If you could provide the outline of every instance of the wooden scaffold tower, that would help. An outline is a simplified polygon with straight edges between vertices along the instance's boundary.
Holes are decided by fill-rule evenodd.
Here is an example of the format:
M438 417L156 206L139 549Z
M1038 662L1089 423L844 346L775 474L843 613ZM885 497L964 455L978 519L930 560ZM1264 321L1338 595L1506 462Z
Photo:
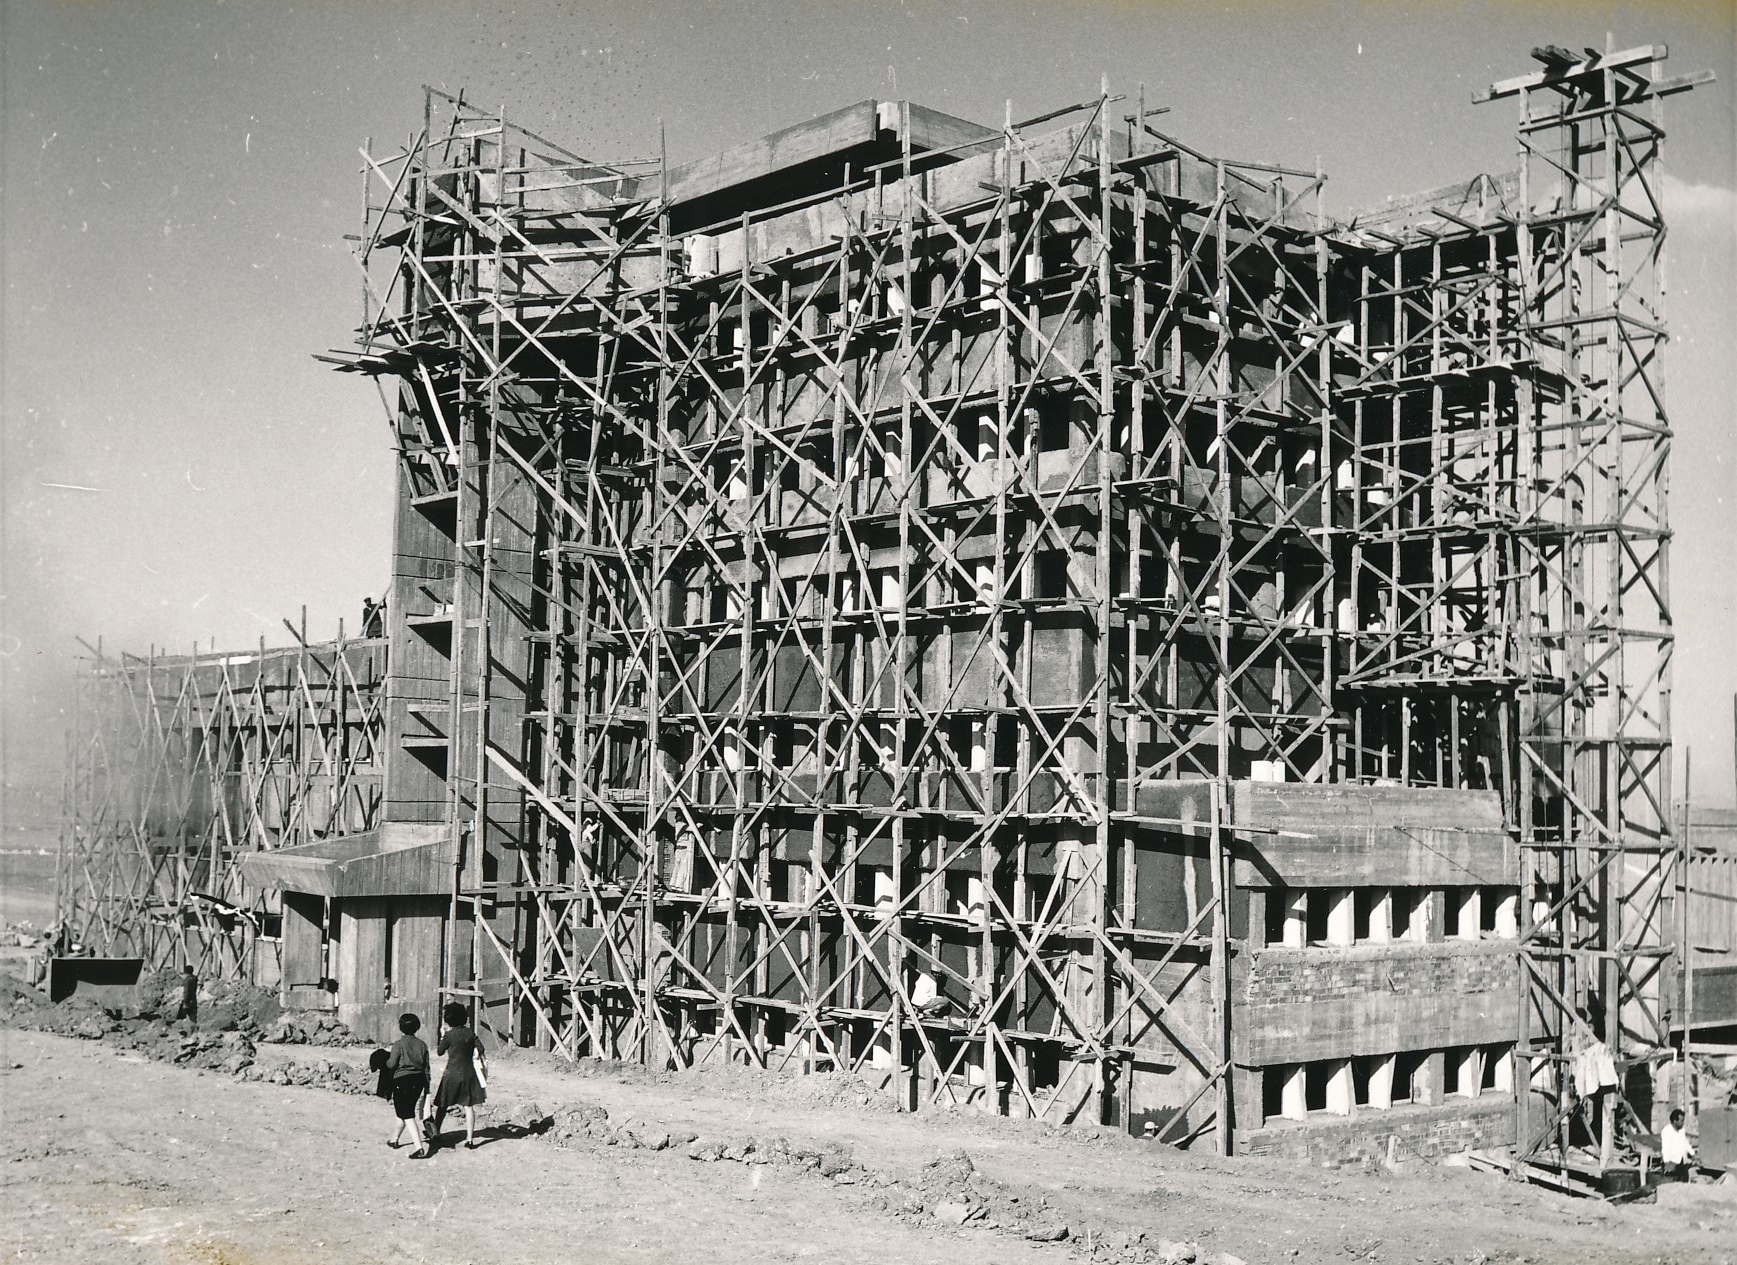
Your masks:
M1574 1145L1573 1112L1588 1086L1573 1087L1575 1056L1598 1042L1642 1076L1671 1053L1665 909L1687 841L1673 838L1668 482L1671 429L1664 404L1663 99L1711 79L1708 71L1664 78L1662 45L1620 51L1539 49L1540 71L1493 85L1483 99L1518 99L1520 152L1517 272L1526 356L1515 541L1521 597L1520 647L1527 669L1518 726L1517 787L1525 893L1540 915L1528 918L1523 937L1525 1064L1548 1109L1533 1112L1534 1095L1520 1094L1519 1158ZM1611 1159L1623 1086L1598 1095L1595 1134L1604 1165Z

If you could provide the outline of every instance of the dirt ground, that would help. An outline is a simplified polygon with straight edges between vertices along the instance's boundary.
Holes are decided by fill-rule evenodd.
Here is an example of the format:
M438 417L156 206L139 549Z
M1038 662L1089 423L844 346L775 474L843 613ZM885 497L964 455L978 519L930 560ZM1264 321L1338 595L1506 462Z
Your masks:
M121 1038L85 1039L0 1027L0 1251L8 1261L233 1264L260 1262L643 1262L671 1260L978 1263L1112 1261L1289 1262L1737 1262L1737 1198L1730 1188L1699 1188L1653 1206L1610 1208L1454 1167L1355 1172L1185 1154L1116 1135L946 1112L901 1116L860 1101L848 1083L775 1079L744 1069L652 1076L635 1068L590 1064L578 1073L538 1054L498 1051L476 1151L448 1145L427 1162L387 1148L392 1112L380 1099L274 1080L362 1081L367 1049L259 1044L242 1076L156 1061ZM508 1124L550 1117L556 1125L540 1137Z

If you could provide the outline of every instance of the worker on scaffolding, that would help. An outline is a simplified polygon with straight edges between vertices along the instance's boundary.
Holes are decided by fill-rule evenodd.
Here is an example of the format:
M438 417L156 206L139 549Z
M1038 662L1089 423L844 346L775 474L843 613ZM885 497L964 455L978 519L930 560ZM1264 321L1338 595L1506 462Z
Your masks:
M363 597L362 634L363 639L383 638L386 634L386 603L384 599L377 603L371 597Z

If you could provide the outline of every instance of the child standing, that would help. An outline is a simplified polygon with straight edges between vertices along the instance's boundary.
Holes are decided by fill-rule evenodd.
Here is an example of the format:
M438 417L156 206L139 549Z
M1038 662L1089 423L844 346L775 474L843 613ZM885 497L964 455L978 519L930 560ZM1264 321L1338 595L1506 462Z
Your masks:
M418 1145L411 1158L428 1158L431 1152L422 1129L421 1116L430 1081L430 1060L428 1047L416 1034L420 1027L420 1019L414 1013L405 1013L397 1020L401 1036L391 1049L387 1062L387 1069L392 1077L392 1095L398 1127L389 1145L396 1148L400 1143L407 1122Z

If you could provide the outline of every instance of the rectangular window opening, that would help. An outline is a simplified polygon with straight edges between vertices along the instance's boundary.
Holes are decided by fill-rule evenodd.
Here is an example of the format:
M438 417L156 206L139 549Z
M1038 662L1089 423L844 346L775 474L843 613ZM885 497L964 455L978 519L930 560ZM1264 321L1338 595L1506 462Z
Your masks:
M1482 1075L1480 1085L1480 1090L1497 1093L1510 1092L1513 1087L1513 1054L1511 1045L1493 1045L1482 1050Z
M1392 890L1390 903L1391 931L1393 939L1417 940L1422 938L1416 925L1420 899L1423 894L1413 889L1397 888Z
M1264 1120L1285 1117L1285 1089L1296 1069L1295 1065L1282 1065L1262 1069L1262 1114Z
M1059 1047L1047 1041L1036 1041L1029 1046L1028 1066L1033 1090L1053 1089L1060 1079L1060 1056Z
M1069 447L1070 431L1069 404L1065 400L1048 402L1039 409L1040 443L1042 451L1065 451Z
M1426 1065L1428 1055L1420 1050L1397 1053L1395 1060L1392 1089L1392 1100L1395 1104L1417 1102L1422 1102L1424 1098L1421 1073Z
M781 1048L785 1045L788 1028L788 1017L784 1012L776 1010L767 1010L764 1015L764 1034L767 1045L774 1048Z
M1066 554L1059 550L1045 550L1038 553L1033 563L1034 597L1040 599L1062 599L1068 596L1068 560Z
M1373 1056L1365 1056L1352 1059L1353 1102L1358 1107L1368 1107L1371 1102L1371 1085L1381 1058Z
M1270 945L1283 945L1286 941L1286 928L1291 892L1283 887L1275 886L1267 889L1265 907L1265 942Z

